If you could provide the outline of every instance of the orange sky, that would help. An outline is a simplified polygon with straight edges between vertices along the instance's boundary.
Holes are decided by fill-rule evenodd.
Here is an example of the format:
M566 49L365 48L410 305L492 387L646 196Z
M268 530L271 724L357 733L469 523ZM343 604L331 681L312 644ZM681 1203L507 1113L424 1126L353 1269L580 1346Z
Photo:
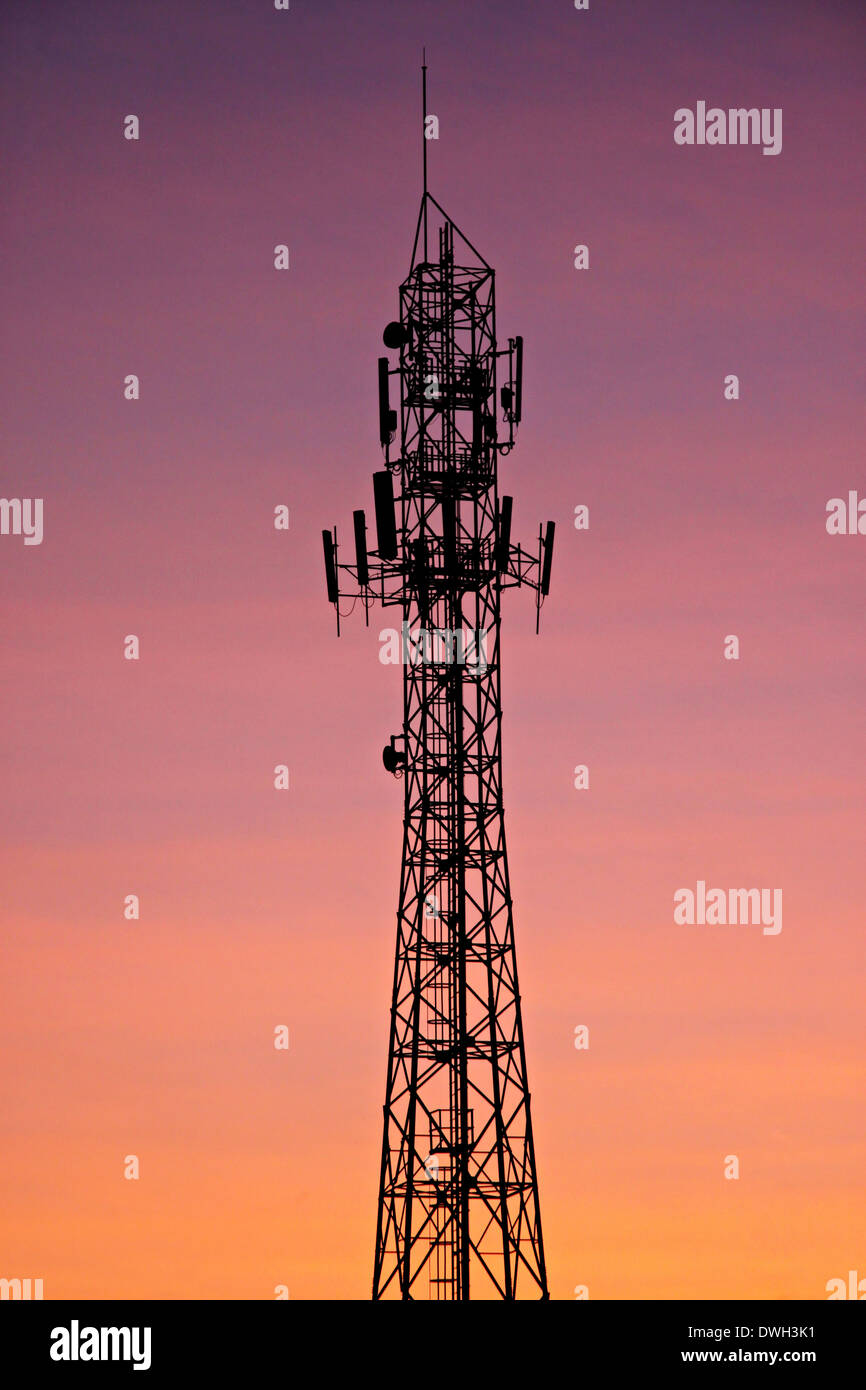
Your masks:
M515 497L515 540L554 517L558 552L539 639L529 596L506 594L503 631L504 789L550 1295L631 1298L818 1298L852 1267L866 1275L863 1119L864 537L828 537L825 502L865 484L860 383L851 370L863 323L856 70L863 29L854 8L714 6L593 7L592 17L511 3L476 7L494 25L483 72L471 58L480 40L457 3L291 8L291 43L275 41L271 15L151 4L142 15L89 1L45 28L41 9L15 19L2 116L9 133L6 438L1 495L45 497L44 544L0 536L3 997L2 1277L42 1277L47 1298L268 1298L284 1283L294 1298L367 1298L370 1290L400 849L401 788L381 770L381 749L400 719L400 672L377 662L380 617L348 620L338 643L321 573L320 529L369 503L376 451L375 357L407 263L417 205L414 130L417 35L436 33L442 142L432 155L434 192L497 269L499 333L526 336L524 424L501 481ZM785 109L784 153L675 148L672 111L701 97ZM674 925L673 893L696 883L784 890L784 930ZM146 140L124 150L119 114L141 108ZM270 269L270 247L287 238L294 258L284 281ZM592 271L581 281L569 256L576 240L591 243ZM143 398L131 407L119 383L138 369ZM741 401L722 401L725 372L741 373ZM141 637L141 661L121 659L125 634ZM275 504L291 506L291 530L272 530ZM740 662L722 660L727 633L741 637ZM272 767L285 762L292 789L273 791ZM588 533L570 525L576 504L591 507ZM590 766L590 791L573 790L575 764ZM128 893L141 896L141 920L123 920ZM275 1025L290 1027L290 1051L274 1051ZM141 1179L123 1180L126 1154L139 1155ZM740 1157L739 1181L722 1176L727 1154ZM572 1046L578 1024L590 1027L589 1051Z

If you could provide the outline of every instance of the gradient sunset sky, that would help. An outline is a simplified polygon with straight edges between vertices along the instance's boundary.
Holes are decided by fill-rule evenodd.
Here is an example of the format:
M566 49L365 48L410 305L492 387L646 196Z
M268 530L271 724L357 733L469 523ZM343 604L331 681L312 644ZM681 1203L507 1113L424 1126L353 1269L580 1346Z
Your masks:
M371 504L377 445L375 363L408 266L420 193L419 57L425 43L440 140L429 145L431 190L497 271L498 332L525 336L524 422L500 483L515 499L515 538L531 541L542 518L558 522L552 592L536 639L531 596L510 591L503 602L504 779L516 932L551 1297L612 1298L813 1298L866 1261L863 1201L866 536L828 536L826 502L866 486L863 447L863 81L866 10L853 0L595 1L582 13L568 0L296 0L282 13L265 0L148 0L147 5L29 0L2 10L3 495L44 498L44 543L0 535L3 998L1 1277L43 1277L46 1298L273 1298L369 1297L401 841L402 787L383 772L380 751L401 720L400 671L377 660L385 615L347 620L338 642L323 585L320 530ZM674 110L697 104L783 108L783 151L674 145ZM673 893L697 883L783 889L784 930L674 925ZM272 789L276 763L290 766L291 790ZM274 271L275 244L290 246L291 270ZM140 376L141 400L123 400L126 374ZM723 660L725 635L739 635L741 660ZM126 114L140 116L140 141L122 138ZM574 765L590 766L590 790L573 789ZM575 244L590 246L590 270L574 271ZM723 400L726 374L739 375L741 399ZM275 1025L290 1027L290 1051L273 1049ZM126 1154L139 1155L140 1181L123 1179ZM142 642L139 662L122 659L128 633ZM141 920L123 920L129 893L140 895ZM272 528L278 503L292 512L289 532ZM573 529L576 505L590 507L590 530ZM727 1154L740 1157L740 1180L724 1180ZM588 1052L572 1045L579 1024L591 1029Z

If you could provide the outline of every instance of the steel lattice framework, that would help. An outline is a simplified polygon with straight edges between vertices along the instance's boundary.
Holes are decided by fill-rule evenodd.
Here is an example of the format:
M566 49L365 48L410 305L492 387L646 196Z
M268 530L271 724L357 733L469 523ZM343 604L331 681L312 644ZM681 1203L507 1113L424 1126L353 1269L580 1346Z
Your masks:
M355 564L340 563L336 532L323 532L329 597L339 608L341 597L400 608L403 657L403 723L383 754L386 767L404 780L404 832L373 1285L373 1298L547 1298L547 1289L505 838L501 771L500 596L506 586L530 585L539 608L549 584L553 537L552 522L533 556L510 541L511 499L498 497L498 457L510 451L521 412L522 339L497 350L493 271L425 189L409 274L400 289L400 318L385 329L385 343L400 354L397 367L380 359L380 433L387 469L376 476L377 549L367 550L365 516L355 512ZM498 397L507 434L500 443L497 419L497 362L505 357L508 378ZM399 380L399 413L390 409L389 377ZM439 256L429 260L428 238L436 233Z

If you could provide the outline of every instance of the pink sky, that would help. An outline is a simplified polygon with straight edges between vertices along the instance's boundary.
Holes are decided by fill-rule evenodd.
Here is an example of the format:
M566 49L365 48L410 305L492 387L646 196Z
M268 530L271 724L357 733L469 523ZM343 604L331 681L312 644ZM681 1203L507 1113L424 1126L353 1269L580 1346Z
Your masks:
M399 671L378 664L378 633L392 616L348 620L338 643L321 573L320 529L371 503L376 441L375 360L408 263L419 192L417 59L425 41L441 137L430 156L431 189L497 270L499 334L526 338L524 425L500 478L515 498L515 536L532 538L542 517L558 521L553 588L537 640L530 597L507 594L504 625L505 795L542 1209L552 1297L589 1285L591 1298L822 1298L827 1280L864 1266L863 1121L864 538L826 535L826 501L866 485L862 449L862 14L856 5L593 5L585 15L563 4L419 3L294 5L287 15L228 3L120 8L95 2L5 15L3 496L44 497L44 544L0 536L2 633L4 1185L1 1276L44 1277L46 1297L270 1297L355 1298L369 1295L400 849L401 788L383 773L379 754L400 718ZM696 102L784 108L783 153L674 146L673 110ZM673 892L697 882L783 888L784 928L674 926ZM141 141L121 138L125 113L141 115ZM291 271L273 271L273 246L290 244ZM291 791L272 790L274 764L290 765ZM123 921L125 894L141 895L141 921ZM125 634L141 637L141 661L121 659ZM126 373L141 376L141 401L123 401ZM590 245L590 271L572 269L574 244ZM141 1156L141 1180L123 1181L125 1154ZM270 525L278 502L292 509L288 534ZM722 660L727 633L741 637L741 661ZM726 373L740 375L741 400L723 401ZM590 765L590 791L572 789L575 764ZM289 1053L272 1048L277 1023L290 1026ZM589 532L571 526L577 503L590 506ZM575 1025L590 1026L590 1051L573 1049ZM741 1180L723 1180L728 1153L740 1156Z

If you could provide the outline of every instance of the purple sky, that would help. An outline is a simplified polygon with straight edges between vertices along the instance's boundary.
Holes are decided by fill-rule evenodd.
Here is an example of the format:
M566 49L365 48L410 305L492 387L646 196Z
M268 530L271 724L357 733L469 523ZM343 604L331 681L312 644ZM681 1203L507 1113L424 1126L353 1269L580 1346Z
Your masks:
M813 1298L857 1257L847 1208L864 1160L850 1101L861 1083L864 538L826 535L826 501L866 485L863 463L863 8L856 3L590 3L313 3L75 3L29 2L2 14L3 496L45 498L44 544L0 536L4 893L14 964L5 1048L19 1064L9 1108L22 1190L9 1250L60 1292L126 1294L256 1296L273 1230L298 1295L363 1295L368 1275L400 837L400 796L380 768L380 750L399 720L399 684L376 660L382 619L348 621L339 645L324 594L319 532L371 502L377 450L375 364L408 265L420 193L419 57L425 43L440 138L430 149L430 189L497 271L498 332L526 339L524 423L500 482L515 498L515 538L529 539L548 515L559 524L553 590L537 640L529 597L508 595L504 627L505 787L540 1168L555 1297L589 1278L598 1296L707 1296L721 1289ZM685 937L670 916L674 888L711 879L785 888L786 926L779 938ZM783 108L783 151L675 146L673 111L696 104ZM161 1153L160 1178L134 1218L104 1203L114 1152ZM193 1187L202 1144L225 1156L227 1103L237 1103L244 1159L204 1184L186 1224L173 1235L174 1194ZM250 1037L284 1012L294 1032L287 1093L263 1077ZM226 1202L233 1275L222 1280L196 1254ZM756 1177L731 1206L717 1192L721 1156L740 1143ZM148 906L132 948L117 942L117 904L136 884ZM570 1036L580 1021L597 1028L596 1070L578 1074ZM53 1199L46 1133L68 1159L71 1189ZM335 1201L327 1179L350 1162L359 1182ZM269 787L270 768L289 763L293 790L283 801ZM682 1273L696 1212L705 1214L700 1255ZM97 1079L85 1125L67 1099ZM242 1207L251 1175L276 1212ZM120 659L128 632L142 637L140 664ZM740 665L722 661L723 637L740 634ZM591 766L591 792L572 790L574 764ZM290 505L291 531L273 532L275 504ZM274 244L290 245L291 271L273 270ZM140 375L141 401L122 399L126 373ZM738 373L742 399L723 401L723 377ZM125 114L141 117L140 141L122 139ZM588 533L570 525L576 504L591 507ZM572 268L575 244L589 244L590 271ZM802 1219L772 1205L782 1185Z

